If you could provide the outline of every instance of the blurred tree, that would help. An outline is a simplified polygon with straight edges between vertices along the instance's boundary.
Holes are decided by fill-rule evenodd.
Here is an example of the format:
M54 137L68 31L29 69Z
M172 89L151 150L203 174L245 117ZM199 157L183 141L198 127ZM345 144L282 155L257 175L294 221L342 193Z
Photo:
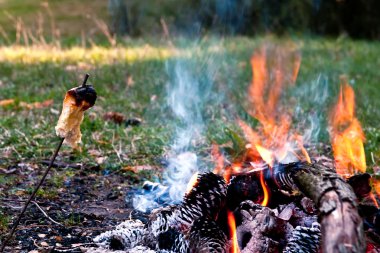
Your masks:
M115 33L121 35L129 34L130 32L129 22L128 17L127 7L124 1L125 0L109 0L108 4L108 8L111 18L110 29L112 33Z
M323 35L338 36L343 33L347 34L354 38L361 38L376 39L380 38L380 0L254 0L166 0L152 1L130 0L126 3L122 0L109 0L109 8L112 19L110 27L114 33L135 35L161 33L163 20L171 32L186 34L195 34L207 32L214 32L229 35L241 34L246 35L253 35L268 32L277 34L294 33L311 33Z

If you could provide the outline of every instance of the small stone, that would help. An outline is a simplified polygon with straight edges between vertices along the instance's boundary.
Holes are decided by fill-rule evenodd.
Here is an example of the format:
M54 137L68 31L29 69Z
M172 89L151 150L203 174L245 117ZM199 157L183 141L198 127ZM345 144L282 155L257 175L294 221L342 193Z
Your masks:
M46 242L41 242L40 245L44 247L48 247L50 245Z
M46 236L46 234L38 234L38 237L41 238L45 238Z

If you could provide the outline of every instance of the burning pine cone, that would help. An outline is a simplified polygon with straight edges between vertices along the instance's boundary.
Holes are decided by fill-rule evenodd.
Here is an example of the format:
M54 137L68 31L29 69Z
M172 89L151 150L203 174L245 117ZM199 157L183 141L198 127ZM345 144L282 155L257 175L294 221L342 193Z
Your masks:
M181 224L181 228L185 230L189 229L194 221L201 217L207 217L215 221L220 210L224 207L227 194L227 186L223 178L213 173L205 173L199 175L197 180L191 191L185 196L183 201L178 210L176 210L176 216L175 218L178 224Z

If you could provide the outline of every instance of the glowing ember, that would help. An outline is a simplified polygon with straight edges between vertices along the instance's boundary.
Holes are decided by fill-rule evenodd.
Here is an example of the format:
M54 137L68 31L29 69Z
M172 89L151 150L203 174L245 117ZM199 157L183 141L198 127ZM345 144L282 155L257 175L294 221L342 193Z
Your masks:
M372 178L372 182L373 188L378 196L380 196L380 180L379 180L376 178ZM374 198L376 201L375 195ZM376 203L377 205L377 200Z
M190 179L187 185L186 192L187 195L192 189L195 185L197 183L198 173L194 173Z
M370 191L369 196L372 200L374 204L378 209L379 207L379 205L374 194L371 192Z
M264 198L262 202L261 203L262 206L267 206L267 205L269 201L269 191L264 179L264 174L262 170L260 173L260 183L262 187L264 195Z
M330 134L336 166L337 173L346 176L351 175L357 172L365 172L366 166L365 156L363 143L365 139L360 123L355 116L355 95L351 86L347 84L347 80L342 79L343 83L339 96L338 101L330 116Z
M237 240L236 229L236 224L234 215L231 211L227 211L228 226L229 226L230 235L232 242L230 250L231 253L237 253L239 252L239 248Z

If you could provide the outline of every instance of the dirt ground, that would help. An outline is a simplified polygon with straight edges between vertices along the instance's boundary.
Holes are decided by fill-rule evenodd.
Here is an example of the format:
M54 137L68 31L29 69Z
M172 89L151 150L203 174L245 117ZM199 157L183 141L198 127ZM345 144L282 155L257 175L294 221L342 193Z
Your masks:
M110 229L118 223L131 217L143 219L143 215L134 211L126 204L125 193L129 187L127 182L131 179L116 172L105 175L101 174L98 167L89 167L85 165L78 169L76 175L70 179L63 178L63 183L54 182L58 176L65 173L66 168L54 168L52 174L39 192L37 198L30 205L21 221L15 236L4 252L81 252L80 247L92 245L92 238L104 231ZM8 173L14 179L13 184L7 184L1 189L5 194L1 201L1 209L14 221L19 213L32 188L32 184L42 177L43 169L36 170L27 164L19 164L1 172ZM79 166L75 163L72 167ZM28 189L26 192L20 189Z

